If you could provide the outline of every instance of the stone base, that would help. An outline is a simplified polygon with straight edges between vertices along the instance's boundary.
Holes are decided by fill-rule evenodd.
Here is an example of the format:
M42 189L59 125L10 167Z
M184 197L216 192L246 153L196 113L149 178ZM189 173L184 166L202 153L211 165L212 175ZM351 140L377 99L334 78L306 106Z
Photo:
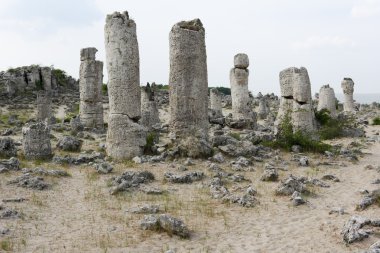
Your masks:
M118 114L114 114L109 116L108 128L107 137L107 155L117 160L131 159L136 156L141 156L143 153L144 147L146 144L146 130L145 128L129 119L127 115Z

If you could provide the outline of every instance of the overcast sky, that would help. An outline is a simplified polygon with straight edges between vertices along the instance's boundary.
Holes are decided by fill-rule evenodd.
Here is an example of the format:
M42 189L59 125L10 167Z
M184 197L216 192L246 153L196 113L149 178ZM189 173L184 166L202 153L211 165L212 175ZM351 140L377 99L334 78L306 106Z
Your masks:
M217 0L194 0L190 1L174 0L27 0L0 0L0 70L31 64L52 65L77 78L79 73L79 53L81 48L94 47L98 48L97 59L105 61L103 30L106 14L114 12L127 10L136 23L140 54L141 83L152 82L167 84L169 72L169 30L178 21L200 18L205 27L208 67L209 86L222 86L229 87L229 71L233 64L233 56L237 53L247 53L250 59L249 89L255 94L259 92L279 94L279 73L282 69L293 66L307 68L311 79L313 93L318 91L322 85L329 84L334 88L336 93L341 93L340 82L345 77L351 77L355 83L355 93L380 93L380 0ZM106 82L107 76L105 67L104 72Z

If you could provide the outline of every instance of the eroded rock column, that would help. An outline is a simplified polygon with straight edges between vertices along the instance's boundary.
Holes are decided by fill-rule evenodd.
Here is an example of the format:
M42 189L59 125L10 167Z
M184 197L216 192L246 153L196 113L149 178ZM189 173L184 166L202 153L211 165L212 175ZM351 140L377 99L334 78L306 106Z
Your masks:
M51 157L52 153L50 139L50 132L49 128L44 122L39 122L34 124L26 124L22 129L22 134L23 140L22 138L23 148L24 154L27 159L47 159Z
M103 116L102 90L103 76L103 62L95 60L95 55L98 49L94 48L85 48L80 51L80 57L81 62L80 67L80 78L79 82L80 92L80 119L82 124L86 127L92 128L103 129L104 125Z
M258 117L261 119L266 119L268 115L269 111L270 113L269 107L267 103L266 97L261 97L259 100L258 113Z
M47 91L51 91L52 83L52 72L50 67L42 67L40 71L42 72L40 72L42 79L41 78L42 82L43 89Z
M280 101L280 105L276 119L275 124L275 128L279 128L278 127L284 119L286 115L287 116L291 117L291 115L293 107L293 90L294 74L296 70L295 66L284 70L280 72L279 76L280 84L281 96Z
M208 136L208 84L205 37L205 30L202 23L198 18L190 21L183 21L176 24L172 27L169 37L170 43L170 74L169 79L170 91L169 95L171 120L170 125L170 131L175 134L181 142L180 144L183 155L195 157L206 156L211 152L211 148L206 144Z
M214 88L210 90L210 107L216 117L221 118L219 117L223 117L222 108L222 96L220 92L215 88Z
M147 86L141 88L141 124L149 130L151 130L158 126L159 128L160 124L159 113L156 101L155 100L155 92L154 94L155 87L154 82L151 87L148 82Z
M311 86L309 76L306 68L302 67L300 69L296 69L294 78L293 89L293 107L292 118L293 130L295 131L299 130L305 132L313 132L315 129L315 118L312 105Z
M107 137L107 154L116 159L130 159L143 153L143 148L146 142L146 132L144 128L136 122L141 118L141 101L139 63L139 57L138 44L136 32L136 24L133 20L129 18L128 12L120 13L116 12L107 16L105 27L105 35L106 63L109 81L108 85L109 101L109 117Z
M318 107L318 111L320 111L323 109L327 109L330 113L331 117L336 117L336 100L335 95L333 87L332 89L329 85L325 85L321 87L319 92Z
M344 78L344 79L341 84L341 88L342 87L345 99L343 104L345 113L346 112L354 112L355 110L354 100L353 97L354 87L354 83L352 79L350 78Z
M52 109L51 92L49 91L44 90L40 90L37 94L37 119L43 121L47 119L49 120L52 116Z
M232 96L232 114L234 119L246 119L250 117L250 105L248 88L248 84L249 70L248 71L249 61L247 54L237 54L234 58L234 68L230 72L231 98Z

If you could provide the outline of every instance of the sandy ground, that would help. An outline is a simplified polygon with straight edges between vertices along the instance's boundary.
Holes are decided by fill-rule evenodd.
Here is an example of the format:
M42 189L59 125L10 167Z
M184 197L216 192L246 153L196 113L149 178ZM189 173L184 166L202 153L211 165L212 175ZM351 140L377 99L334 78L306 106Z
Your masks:
M21 203L7 203L3 205L19 210L23 215L21 219L0 220L0 227L6 227L11 230L11 234L0 239L10 243L14 252L164 252L170 248L178 252L340 252L359 252L365 250L373 243L380 240L380 234L375 234L361 242L347 245L343 242L340 232L343 225L354 213L371 218L380 218L380 206L373 205L364 211L355 211L355 206L362 197L360 189L372 190L380 187L370 183L380 177L380 173L373 170L364 170L365 165L380 165L380 143L375 143L362 150L365 154L358 162L354 163L341 159L348 167L334 166L313 166L322 158L318 155L309 154L311 167L299 167L292 163L288 172L280 172L280 179L284 179L290 174L319 178L326 174L332 174L338 177L341 182L329 182L330 188L313 188L316 196L308 197L309 204L293 208L288 197L275 196L274 191L280 182L261 182L259 179L263 171L263 163L254 163L254 172L240 172L253 183L239 183L243 186L251 184L258 190L260 204L253 208L246 208L231 204L224 204L219 200L211 199L208 186L212 174L208 171L206 161L197 160L195 165L189 167L189 171L203 171L208 177L202 181L187 185L179 185L163 182L163 173L167 171L179 172L176 169L184 160L174 161L175 169L165 163L136 165L130 162L115 165L113 173L109 175L99 175L90 166L60 166L49 163L31 162L23 161L24 167L41 167L49 169L65 169L72 175L67 178L47 178L53 185L52 189L44 191L34 191L6 184L21 173L0 174L0 199L22 197L29 200ZM139 228L139 222L144 215L127 213L128 208L146 204L159 204L164 212L184 220L192 232L190 239L186 240L163 233L144 231ZM168 191L168 194L152 196L137 192L125 193L114 196L109 193L109 179L127 170L142 170L146 169L155 174L156 180L151 184ZM335 214L329 215L329 211L335 207L344 207L348 214L342 215ZM98 142L86 141L83 148L96 147ZM369 136L380 129L380 127L368 127L367 132ZM354 139L342 139L334 142L347 144ZM227 162L220 167L232 172ZM289 157L289 153L282 156Z

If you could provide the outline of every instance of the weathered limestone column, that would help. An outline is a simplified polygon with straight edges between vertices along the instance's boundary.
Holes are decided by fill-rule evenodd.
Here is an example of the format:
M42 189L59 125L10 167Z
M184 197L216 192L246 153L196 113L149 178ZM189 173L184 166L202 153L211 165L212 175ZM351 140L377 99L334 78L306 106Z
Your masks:
M344 79L341 84L341 88L342 87L345 99L344 104L343 102L345 112L354 112L355 110L354 100L353 97L354 87L354 83L352 79L350 78L344 78Z
M80 50L80 57L81 57L79 86L80 90L80 119L82 124L86 127L101 129L104 127L103 114L102 92L103 74L103 62L95 60L96 48L85 48Z
M214 88L210 90L210 107L214 112L216 117L223 117L222 108L222 100L221 93L215 88Z
M128 12L120 13L116 12L107 16L105 27L105 37L106 63L109 81L108 85L109 101L109 117L107 137L107 154L115 159L121 160L124 159L130 159L143 153L143 148L146 143L146 132L144 128L136 122L141 118L141 101L139 63L139 57L138 44L136 32L136 24L133 20L129 18Z
M170 101L170 109L171 121L170 125L171 131L181 135L187 136L196 134L200 134L207 138L208 124L208 83L205 40L205 31L203 25L199 19L189 21L183 21L176 24L172 27L170 34L170 75L169 79L170 91L169 97Z
M309 133L315 131L315 118L313 110L312 103L311 86L309 76L306 68L302 67L296 70L295 72L293 88L293 107L292 118L293 130L295 131L299 130L303 132Z
M190 21L183 21L176 24L172 27L169 37L170 45L170 72L169 79L170 91L169 95L170 109L170 131L177 137L176 141L179 146L180 153L184 156L195 157L206 157L211 155L212 149L208 142L208 84L205 37L205 30L202 23L198 18Z
M248 79L249 73L248 67L249 65L249 60L247 54L237 54L234 58L234 68L230 72L231 98L232 96L232 114L234 119L246 119L250 118L251 111L249 105Z
M266 119L268 115L268 114L270 111L268 106L267 101L265 97L261 97L259 100L258 113L259 118L262 119Z
M331 118L332 117L336 117L336 100L335 95L333 87L332 89L329 85L325 85L323 86L322 86L319 92L318 109L318 111L325 109L329 110Z
M43 86L43 89L47 91L51 91L52 76L52 72L50 67L42 67L41 70L41 74Z
M23 144L23 148L24 154L27 159L47 159L51 157L52 153L50 139L50 132L49 128L44 122L39 122L34 124L26 124L22 129L23 141L22 139Z
M51 91L41 90L37 92L37 119L43 121L47 119L49 120L52 116L52 110L51 95Z
M280 72L279 76L280 82L280 88L281 92L280 105L276 119L275 124L275 125L276 130L281 123L287 114L290 118L293 107L293 90L294 74L296 70L295 66L284 70Z
M141 118L140 123L149 130L152 130L154 125L160 125L159 113L156 101L155 100L155 96L154 91L155 87L154 83L150 87L149 82L146 87L141 87Z

